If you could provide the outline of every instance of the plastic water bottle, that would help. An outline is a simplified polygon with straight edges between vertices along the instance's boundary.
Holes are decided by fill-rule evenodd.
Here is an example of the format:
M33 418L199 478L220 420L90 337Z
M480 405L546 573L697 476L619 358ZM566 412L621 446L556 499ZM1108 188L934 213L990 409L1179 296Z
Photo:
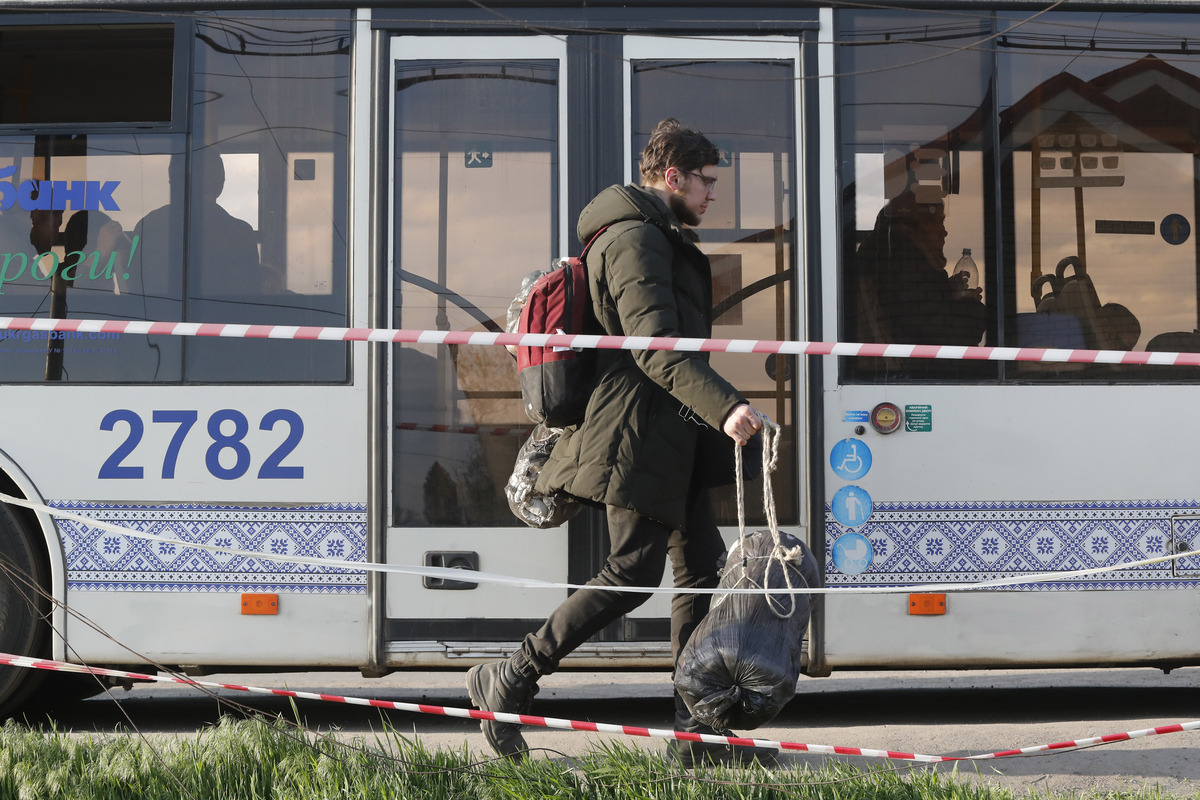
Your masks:
M963 272L967 273L967 283L966 288L973 289L979 287L979 272L977 266L971 256L971 250L968 248L964 248L961 257L953 269L952 278Z

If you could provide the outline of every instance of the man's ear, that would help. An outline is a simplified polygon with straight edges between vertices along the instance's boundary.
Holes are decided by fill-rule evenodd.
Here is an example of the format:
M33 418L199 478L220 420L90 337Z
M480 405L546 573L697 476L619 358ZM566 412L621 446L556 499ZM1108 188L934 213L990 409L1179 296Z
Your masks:
M680 181L681 171L672 166L667 168L663 174L663 180L664 184L668 190L673 191L678 190Z

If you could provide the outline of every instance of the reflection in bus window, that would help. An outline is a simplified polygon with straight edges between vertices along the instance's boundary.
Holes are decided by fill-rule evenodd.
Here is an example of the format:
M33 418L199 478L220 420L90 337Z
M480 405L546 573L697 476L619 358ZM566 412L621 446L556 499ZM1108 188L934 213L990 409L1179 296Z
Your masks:
M996 298L988 294L989 274L995 268L987 250L984 217L984 175L978 115L986 99L989 61L986 52L956 46L946 51L943 40L966 44L991 28L989 22L964 16L920 15L920 26L905 12L850 13L842 15L841 71L851 75L842 82L846 96L842 105L845 159L855 167L847 173L843 276L843 340L858 342L973 345L983 343ZM864 358L843 360L843 374L849 380L984 378L996 373L991 365L927 360ZM951 276L964 249L971 250L983 292L968 290Z
M1199 26L1192 17L1145 15L1123 19L1119 25L1095 12L1085 23L1096 35L1080 37L1080 15L1040 17L1000 50L1001 130L1012 178L1013 272L1016 343L1048 345L1057 342L1096 349L1137 350L1197 349L1196 195L1197 183L1193 142L1200 136L1193 93L1200 70L1190 55L1178 53L1178 42ZM1089 366L1080 376L1171 379L1192 377L1177 369L1163 375L1145 367ZM1071 342L1044 332L1057 319L1076 330ZM1045 46L1047 35L1066 48Z
M1115 22L1099 11L1084 15L957 15L943 19L903 12L852 12L841 16L845 142L847 220L855 220L844 239L843 336L851 341L899 341L882 332L872 286L860 270L859 245L871 237L873 215L912 184L936 184L945 192L948 258L969 247L980 268L989 321L985 343L1011 346L1116 350L1200 350L1196 225L1197 176L1193 143L1200 135L1195 90L1200 70L1180 43L1198 23L1187 16L1142 14ZM987 371L1014 380L1192 380L1195 374L1138 365L1011 363ZM928 375L931 368L891 361L847 360L841 367L847 380L889 380ZM944 366L933 376L948 379L980 376L981 366L961 364ZM988 48L970 46L999 30L994 63ZM956 344L949 330L935 343Z
M396 157L397 256L393 321L399 327L441 330L501 330L514 290L532 269L547 267L557 254L559 62L551 60L411 60L396 64ZM508 508L503 490L529 422L522 407L513 359L503 348L408 345L394 347L393 525L407 527L521 524Z
M140 85L114 102L112 92L71 93L70 115L48 116L16 92L0 111L0 123L24 119L73 124L77 129L0 138L0 178L19 200L0 212L0 315L326 326L344 326L348 323L346 156L349 121L349 13L335 12L315 18L298 12L262 12L236 16L208 15L195 24L191 136L141 122L181 123L171 120L171 95L190 83L186 74L171 84L174 26L116 26L70 29L81 47L104 33L147 56L141 67L155 74L149 85L123 78L118 84ZM75 338L51 340L19 332L0 341L6 381L154 382L186 380L208 382L340 382L348 378L348 346L338 342L244 341L127 336L98 345ZM15 29L0 40L0 64L42 35L36 27ZM128 70L130 60L115 56L106 65ZM138 124L137 132L119 133L121 123ZM157 90L165 74L168 91Z
M196 23L193 151L189 164L187 311L190 321L344 327L348 322L347 251L346 146L349 126L350 24L347 14L297 15L281 12L207 17ZM315 382L346 380L349 348L338 342L196 340L187 342L187 379L204 381Z
M11 174L6 180L19 187L29 181L49 187L49 203L40 192L17 192L18 202L0 214L0 312L5 316L142 320L180 320L182 258L150 257L137 225L142 216L169 196L165 189L171 154L161 149L182 148L182 136L85 136L0 139L0 170ZM181 378L181 340L169 337L121 336L103 339L84 334L51 340L13 331L0 344L6 382L47 380L84 382L171 381Z

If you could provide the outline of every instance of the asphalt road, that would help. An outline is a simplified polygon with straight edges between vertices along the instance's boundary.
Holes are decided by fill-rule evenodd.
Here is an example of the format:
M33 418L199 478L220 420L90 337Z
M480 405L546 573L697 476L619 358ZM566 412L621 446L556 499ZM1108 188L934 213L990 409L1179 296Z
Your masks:
M747 735L774 740L943 755L969 755L1074 740L1200 719L1200 667L1165 673L1156 670L984 671L840 673L830 678L800 680L798 695L773 722ZM1082 750L960 764L958 774L1017 791L1111 791L1157 786L1172 796L1194 796L1200 789L1200 732L1189 731L1103 745ZM671 728L670 677L662 673L562 673L544 678L532 714L658 728ZM54 715L61 730L103 732L130 725L125 715L144 733L186 735L218 719L223 703L192 688L156 683L114 693L114 699L102 696L78 703ZM209 675L204 680L469 708L462 673L398 673L379 680L366 680L353 673ZM350 739L380 730L384 713L396 731L418 737L429 747L468 747L484 756L488 749L475 721L299 700L305 725ZM557 758L578 753L598 739L619 737L530 728L526 735L531 747L547 749L538 757ZM291 718L293 713L286 699L221 690L218 697ZM853 756L824 756L784 753L781 765L818 764L829 758L866 767L906 765ZM651 751L666 748L660 739L624 738L629 744Z

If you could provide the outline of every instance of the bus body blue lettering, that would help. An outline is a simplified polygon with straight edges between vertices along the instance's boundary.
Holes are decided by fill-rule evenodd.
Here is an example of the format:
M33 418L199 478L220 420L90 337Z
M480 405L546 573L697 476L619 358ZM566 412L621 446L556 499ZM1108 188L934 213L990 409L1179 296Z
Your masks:
M70 181L53 181L52 202L52 208L56 210L64 210L70 207L75 209L86 208L86 193L87 186L86 182Z
M250 426L245 414L235 409L222 409L212 413L206 424L211 442L203 461L209 474L222 480L234 480L246 475L253 458L251 448L247 442ZM304 465L283 465L283 460L294 453L304 437L304 424L300 415L291 409L273 409L262 416L259 430L272 431L280 421L288 427L285 438L266 456L256 476L260 479L304 479ZM130 429L128 435L111 453L100 468L98 478L144 478L144 468L123 463L139 446L146 426L140 414L128 409L118 409L108 413L101 422L101 430L112 431L118 421L127 423ZM183 445L199 416L197 410L154 410L151 415L152 423L177 425L164 454L160 476L167 480L174 480ZM226 449L234 452L234 464L228 467L221 463L221 455ZM92 332L88 338L108 338L105 332ZM222 423L232 423L234 429L228 433L222 429ZM82 338L82 334L73 331L72 337L63 334L63 338ZM112 334L112 338L119 338L119 334Z
M17 189L17 198L19 206L24 210L50 210L52 199L52 186L50 181L37 182L32 180L25 180Z
M121 210L113 197L119 181L107 181L98 186L99 182L89 181L87 194L88 208L93 209L99 208L105 210L114 211Z
M45 181L26 180L15 186L10 182L0 181L0 210L7 210L15 204L23 210L95 210L120 211L114 195L120 181ZM0 178L12 173L13 168L0 169Z

